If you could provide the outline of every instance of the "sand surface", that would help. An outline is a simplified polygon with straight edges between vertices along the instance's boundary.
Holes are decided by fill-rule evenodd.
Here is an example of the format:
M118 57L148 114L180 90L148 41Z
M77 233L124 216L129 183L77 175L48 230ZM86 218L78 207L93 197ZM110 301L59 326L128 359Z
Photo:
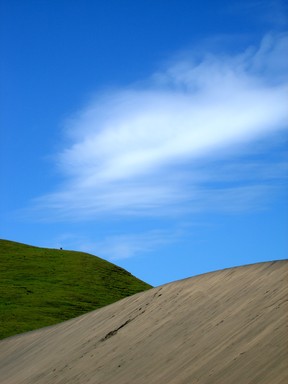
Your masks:
M171 283L122 300L109 306L60 324L3 340L0 344L0 383L5 384L63 383L128 384L191 384L195 383L206 384L288 384L288 260L257 264L214 272Z

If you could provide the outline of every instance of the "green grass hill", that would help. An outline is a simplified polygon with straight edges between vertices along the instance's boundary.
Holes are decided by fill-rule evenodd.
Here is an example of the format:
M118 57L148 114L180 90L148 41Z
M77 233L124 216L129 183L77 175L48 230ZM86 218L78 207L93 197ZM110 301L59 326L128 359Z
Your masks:
M128 296L151 288L151 286L138 279L125 270L96 256L79 252L35 247L0 239L0 339L13 335L61 322L109 304Z

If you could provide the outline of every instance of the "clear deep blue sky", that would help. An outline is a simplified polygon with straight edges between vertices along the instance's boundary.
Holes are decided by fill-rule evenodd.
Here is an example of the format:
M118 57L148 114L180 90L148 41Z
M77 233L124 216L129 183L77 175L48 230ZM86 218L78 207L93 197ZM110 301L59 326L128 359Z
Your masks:
M151 284L156 285L222 268L275 259L287 258L288 242L287 141L287 71L288 65L287 2L279 0L210 1L174 0L0 0L1 48L1 228L0 237L33 245L87 251L116 263Z

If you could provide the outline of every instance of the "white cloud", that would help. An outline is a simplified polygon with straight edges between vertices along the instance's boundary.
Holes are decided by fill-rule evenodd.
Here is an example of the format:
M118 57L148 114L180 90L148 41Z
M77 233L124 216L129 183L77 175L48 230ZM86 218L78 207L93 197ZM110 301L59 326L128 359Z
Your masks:
M107 236L97 244L97 248L99 253L102 257L107 258L111 260L116 260L129 258L142 253L146 253L154 250L166 244L176 241L179 236L181 231L155 230L150 231L139 234L127 235L128 234L123 235L123 234Z
M262 137L266 137L287 128L287 63L282 65L288 52L286 35L266 35L258 49L250 47L247 51L236 56L207 54L200 60L188 60L174 63L169 67L152 75L148 81L97 96L87 107L67 123L67 131L71 143L57 156L57 162L66 180L65 184L56 192L38 199L37 204L41 211L52 210L54 216L65 219L86 219L109 213L155 215L180 211L182 203L190 204L189 209L194 210L199 197L213 195L211 202L215 201L216 191L202 185L197 176L201 162L229 158L231 151ZM247 195L249 187L225 188L225 195L234 196L235 192ZM210 175L206 168L206 178ZM253 188L261 188L261 183Z
M63 233L40 245L50 248L61 248L65 250L75 250L92 254L112 261L129 258L150 252L179 240L183 235L187 235L189 227L183 224L178 228L164 229L145 230L140 233L126 234L120 233L101 236L95 231L93 237L73 231Z

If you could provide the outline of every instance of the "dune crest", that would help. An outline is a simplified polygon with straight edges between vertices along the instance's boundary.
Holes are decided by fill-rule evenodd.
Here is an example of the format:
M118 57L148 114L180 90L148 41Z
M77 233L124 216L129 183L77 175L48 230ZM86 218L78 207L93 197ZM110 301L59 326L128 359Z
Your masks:
M140 293L95 311L57 325L6 339L0 342L0 375L2 384L59 384L93 383L98 384L197 384L247 384L251 383L272 384L283 384L288 382L288 260L273 262L262 263L218 271L175 282Z

